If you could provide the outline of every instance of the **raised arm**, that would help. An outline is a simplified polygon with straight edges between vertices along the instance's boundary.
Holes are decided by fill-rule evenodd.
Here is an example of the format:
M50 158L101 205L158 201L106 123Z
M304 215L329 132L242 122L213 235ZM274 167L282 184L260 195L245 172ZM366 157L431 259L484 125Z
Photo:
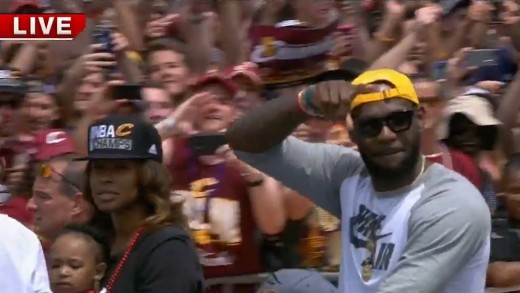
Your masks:
M313 112L304 107L300 108L298 101L295 97L283 97L269 102L245 115L231 126L227 132L228 143L234 150L239 159L268 175L278 180L287 186L307 196L317 204L335 215L340 216L339 194L340 186L346 177L354 176L364 167L358 153L339 146L307 143L289 136L298 125L304 122L310 117L307 113ZM309 87L302 96L308 98L302 104L312 104L310 108L314 109L331 117L345 116L348 102L353 91L349 83L342 81L328 81Z
M307 197L316 204L337 217L341 217L340 200L340 188L344 179L357 175L363 168L363 163L358 153L342 146L305 142L293 137L288 137L283 143L263 153L258 154L235 151L238 158L257 169L279 181L288 187Z
M279 144L292 133L297 126L309 119L308 115L299 109L296 97L282 97L270 101L238 119L227 131L227 140L232 149L252 153L260 153L266 151Z

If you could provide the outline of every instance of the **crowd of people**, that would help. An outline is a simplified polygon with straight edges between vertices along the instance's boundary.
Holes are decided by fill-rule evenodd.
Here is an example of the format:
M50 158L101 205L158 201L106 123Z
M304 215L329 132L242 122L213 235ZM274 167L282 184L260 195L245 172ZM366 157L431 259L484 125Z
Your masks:
M418 292L480 293L491 286L506 292L520 291L520 79L520 3L516 0L401 1L397 0L67 0L7 0L9 13L83 13L88 16L85 30L73 41L0 41L0 225L0 292L13 293L144 293L351 292L355 293Z

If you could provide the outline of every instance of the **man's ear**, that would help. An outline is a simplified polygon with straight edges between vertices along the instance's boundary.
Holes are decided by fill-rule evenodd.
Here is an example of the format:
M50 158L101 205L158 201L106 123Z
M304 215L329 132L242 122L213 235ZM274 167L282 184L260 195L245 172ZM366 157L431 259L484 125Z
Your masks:
M73 201L72 216L75 217L79 216L83 211L84 203L84 194L78 191L72 198Z
M426 124L424 123L426 123L425 119L426 111L424 107L422 105L418 107L416 111L416 116L419 126L421 130L421 131L425 128Z
M350 139L353 143L357 145L358 143L358 138L354 130L354 124L351 115L348 115L345 120L346 125L346 129L350 138Z

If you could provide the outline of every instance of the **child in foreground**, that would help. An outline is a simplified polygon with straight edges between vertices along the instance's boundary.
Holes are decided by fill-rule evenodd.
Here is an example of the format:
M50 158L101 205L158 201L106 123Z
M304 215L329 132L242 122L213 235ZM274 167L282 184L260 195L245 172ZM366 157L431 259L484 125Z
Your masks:
M50 267L49 276L51 283L52 292L57 293L94 293L98 292L99 283L105 273L109 256L109 248L108 241L96 230L88 226L75 226L67 226L62 233L56 239L50 249Z

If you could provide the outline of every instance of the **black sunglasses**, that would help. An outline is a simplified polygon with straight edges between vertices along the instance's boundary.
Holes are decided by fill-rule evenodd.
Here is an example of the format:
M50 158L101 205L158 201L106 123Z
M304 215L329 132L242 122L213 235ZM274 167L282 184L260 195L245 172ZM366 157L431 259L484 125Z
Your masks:
M392 132L397 133L402 132L408 130L411 126L413 120L414 114L414 110L406 110L404 111L394 112L384 117L354 120L355 132L361 136L366 137L375 137L379 135L383 127L383 126L387 126Z

